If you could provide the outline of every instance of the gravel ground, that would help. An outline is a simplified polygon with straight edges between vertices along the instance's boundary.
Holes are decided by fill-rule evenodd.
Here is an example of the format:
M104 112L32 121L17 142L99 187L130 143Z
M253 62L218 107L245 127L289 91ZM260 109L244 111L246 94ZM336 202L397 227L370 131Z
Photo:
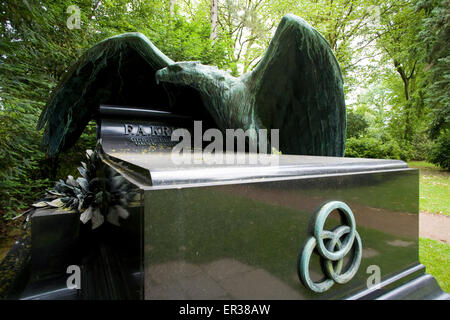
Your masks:
M427 238L444 242L450 244L450 216L439 215L421 212L419 220L419 233L420 237Z

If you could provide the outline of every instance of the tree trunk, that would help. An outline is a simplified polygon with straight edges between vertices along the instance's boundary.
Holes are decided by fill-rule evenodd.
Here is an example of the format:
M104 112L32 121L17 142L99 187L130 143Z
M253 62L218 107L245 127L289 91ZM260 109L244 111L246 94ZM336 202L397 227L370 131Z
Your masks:
M402 67L397 67L397 70L401 77L404 85L404 89L405 97L406 101L409 101L410 97L409 90L409 80L404 71Z
M211 28L210 39L212 40L216 40L217 36L217 30L218 10L218 0L211 0Z
M170 16L173 16L174 14L174 10L175 0L170 0L170 4L169 8Z
M410 140L412 134L411 117L411 110L410 99L410 81L413 76L415 70L415 66L413 69L410 76L409 77L407 76L405 71L401 65L396 61L394 61L394 64L397 71L400 75L402 79L404 87L404 91L406 102L406 106L405 110L406 114L405 123L405 129L403 134L403 138L406 140Z

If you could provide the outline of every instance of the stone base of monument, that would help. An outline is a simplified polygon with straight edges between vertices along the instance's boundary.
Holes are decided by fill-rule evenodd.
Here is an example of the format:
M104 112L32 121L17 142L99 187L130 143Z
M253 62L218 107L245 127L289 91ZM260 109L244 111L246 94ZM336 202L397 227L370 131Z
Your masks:
M32 263L31 282L20 298L27 299L291 299L448 299L418 260L418 170L409 168L401 161L298 156L281 156L278 166L236 165L209 165L201 164L177 166L172 164L167 153L116 153L108 149L103 155L103 161L119 173L132 185L137 196L127 207L129 218L120 220L120 227L107 224L93 231L79 222L77 212L39 212L32 217ZM67 288L67 268L71 265L80 266L81 286L78 290ZM342 258L334 256L343 253L346 246L350 247Z

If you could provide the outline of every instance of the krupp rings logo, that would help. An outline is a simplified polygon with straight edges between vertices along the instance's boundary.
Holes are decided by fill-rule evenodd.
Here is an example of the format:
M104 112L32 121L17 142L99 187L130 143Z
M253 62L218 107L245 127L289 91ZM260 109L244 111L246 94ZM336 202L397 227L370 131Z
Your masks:
M356 229L356 223L352 212L348 205L342 202L336 201L331 201L322 206L314 215L310 224L312 236L308 238L299 256L298 265L298 274L301 281L306 287L317 293L321 293L326 291L332 287L334 283L343 284L349 282L357 272L360 265L362 254L362 244L361 239ZM310 260L312 255L316 248L321 260L322 271L326 275L325 279L319 282L312 281L309 271ZM339 226L330 231L324 229L325 222L331 212L337 209L340 213L346 225ZM352 257L343 271L343 259L352 250Z

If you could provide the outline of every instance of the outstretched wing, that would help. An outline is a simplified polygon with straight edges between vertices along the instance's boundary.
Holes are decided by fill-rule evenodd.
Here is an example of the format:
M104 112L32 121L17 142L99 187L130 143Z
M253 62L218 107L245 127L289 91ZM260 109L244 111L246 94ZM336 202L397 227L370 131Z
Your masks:
M287 15L282 19L270 44L263 58L251 74L248 81L255 95L255 113L262 126L269 129L280 129L280 150L286 154L295 154L333 156L343 156L345 146L346 120L345 101L343 87L343 80L339 65L327 41L314 29L302 19L293 15Z
M43 139L43 143L48 146L48 154L52 156L72 146L76 141L89 121L95 117L101 104L125 105L141 107L155 107L161 109L170 109L171 105L169 96L164 88L156 84L154 75L156 71L174 62L157 49L144 35L137 33L127 33L104 40L88 50L69 70L52 93L38 123L39 130L46 126ZM166 84L166 89L172 85Z

